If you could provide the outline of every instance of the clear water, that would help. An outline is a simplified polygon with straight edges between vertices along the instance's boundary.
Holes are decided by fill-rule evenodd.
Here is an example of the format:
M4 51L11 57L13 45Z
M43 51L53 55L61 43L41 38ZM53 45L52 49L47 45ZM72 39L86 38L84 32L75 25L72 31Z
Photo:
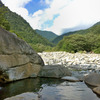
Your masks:
M100 100L100 98L94 93L92 91L86 84L83 83L85 82L77 82L73 83L73 82L62 81L58 79L42 78L38 78L34 79L30 78L32 79L27 79L19 81L18 81L11 83L3 85L0 85L0 100L4 100L2 99L13 96L26 92L35 92L35 93L39 92L41 96L41 100Z

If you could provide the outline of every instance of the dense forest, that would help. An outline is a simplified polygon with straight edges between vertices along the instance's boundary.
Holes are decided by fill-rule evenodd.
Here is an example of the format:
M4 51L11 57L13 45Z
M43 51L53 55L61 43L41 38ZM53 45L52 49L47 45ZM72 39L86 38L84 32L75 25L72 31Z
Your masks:
M36 32L42 36L43 37L44 37L50 41L50 42L54 40L57 36L55 33L48 31L42 31L37 29Z
M5 7L4 6L1 2L0 0L0 26L5 29L9 31L10 30L10 26L8 21L7 21L5 17L5 13L7 12L7 8Z
M79 52L85 52L83 51L88 52L100 53L100 22L97 23L90 28L85 30L77 31L75 34L67 36L64 36L63 40L62 40L57 44L56 49L56 50L60 50L70 52L74 52L72 53Z

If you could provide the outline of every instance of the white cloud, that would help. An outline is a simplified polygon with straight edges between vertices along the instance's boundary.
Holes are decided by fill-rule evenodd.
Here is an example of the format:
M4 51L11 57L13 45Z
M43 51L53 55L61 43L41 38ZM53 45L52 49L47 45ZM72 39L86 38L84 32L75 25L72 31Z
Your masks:
M65 29L70 29L74 28L74 30L83 28L87 28L97 22L100 21L100 10L99 12L100 6L100 0L74 0L70 2L69 3L69 4L64 3L62 6L64 8L60 9L59 14L61 15L59 16L54 21L54 23L52 27L48 28L48 30L51 30L55 32L56 33L61 34L64 28ZM66 4L66 6L63 5ZM55 3L54 5L56 5ZM83 27L84 26L86 27Z
M2 0L5 5L9 7L12 11L16 12L26 19L34 29L42 29L43 24L45 26L44 29L47 30L55 32L57 34L61 34L61 33L71 29L72 30L73 28L73 31L77 29L80 29L87 28L97 22L100 21L100 0L40 0L41 3L44 3L48 5L48 8L44 10L40 10L36 12L31 15L29 15L28 11L23 7L29 2L33 0ZM53 22L51 27L48 27L48 25L44 23L48 21L49 20L54 20L51 22ZM54 17L57 13L59 16L54 19Z
M15 12L20 15L26 19L28 17L28 13L27 9L24 8L24 7L27 3L31 1L32 0L11 0L13 1L9 0L0 0L8 7L9 7L10 10L14 12Z
M50 5L51 4L53 0L40 0L40 2L42 5L47 4L45 5Z

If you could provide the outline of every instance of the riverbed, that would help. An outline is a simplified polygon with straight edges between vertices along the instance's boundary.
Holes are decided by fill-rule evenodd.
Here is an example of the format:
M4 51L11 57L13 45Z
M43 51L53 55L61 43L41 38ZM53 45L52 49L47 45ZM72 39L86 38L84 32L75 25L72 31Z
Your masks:
M40 100L100 100L100 98L94 93L93 92L84 82L72 82L64 81L59 79L43 78L36 78L34 79L30 78L28 79L22 80L14 82L1 85L0 86L0 100L2 100L8 97L14 96L25 92L33 92L37 94L38 92L41 96Z

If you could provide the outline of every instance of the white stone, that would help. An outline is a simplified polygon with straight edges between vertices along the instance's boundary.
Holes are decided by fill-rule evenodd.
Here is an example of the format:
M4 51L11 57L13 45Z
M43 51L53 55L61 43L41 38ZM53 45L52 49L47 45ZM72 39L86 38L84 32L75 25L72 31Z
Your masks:
M89 54L81 53L83 54L79 53L75 53L75 54L64 52L42 52L44 53L39 53L39 54L42 58L43 59L45 64L48 65L52 64L51 65L59 64L63 65L62 64L68 67L68 66L72 66L79 65L81 66L77 66L82 68L85 69L89 69L87 68L92 69L96 69L97 70L98 69L99 71L100 61L100 54Z
M81 81L77 78L72 76L66 76L64 77L63 77L60 79L65 80L75 82Z

